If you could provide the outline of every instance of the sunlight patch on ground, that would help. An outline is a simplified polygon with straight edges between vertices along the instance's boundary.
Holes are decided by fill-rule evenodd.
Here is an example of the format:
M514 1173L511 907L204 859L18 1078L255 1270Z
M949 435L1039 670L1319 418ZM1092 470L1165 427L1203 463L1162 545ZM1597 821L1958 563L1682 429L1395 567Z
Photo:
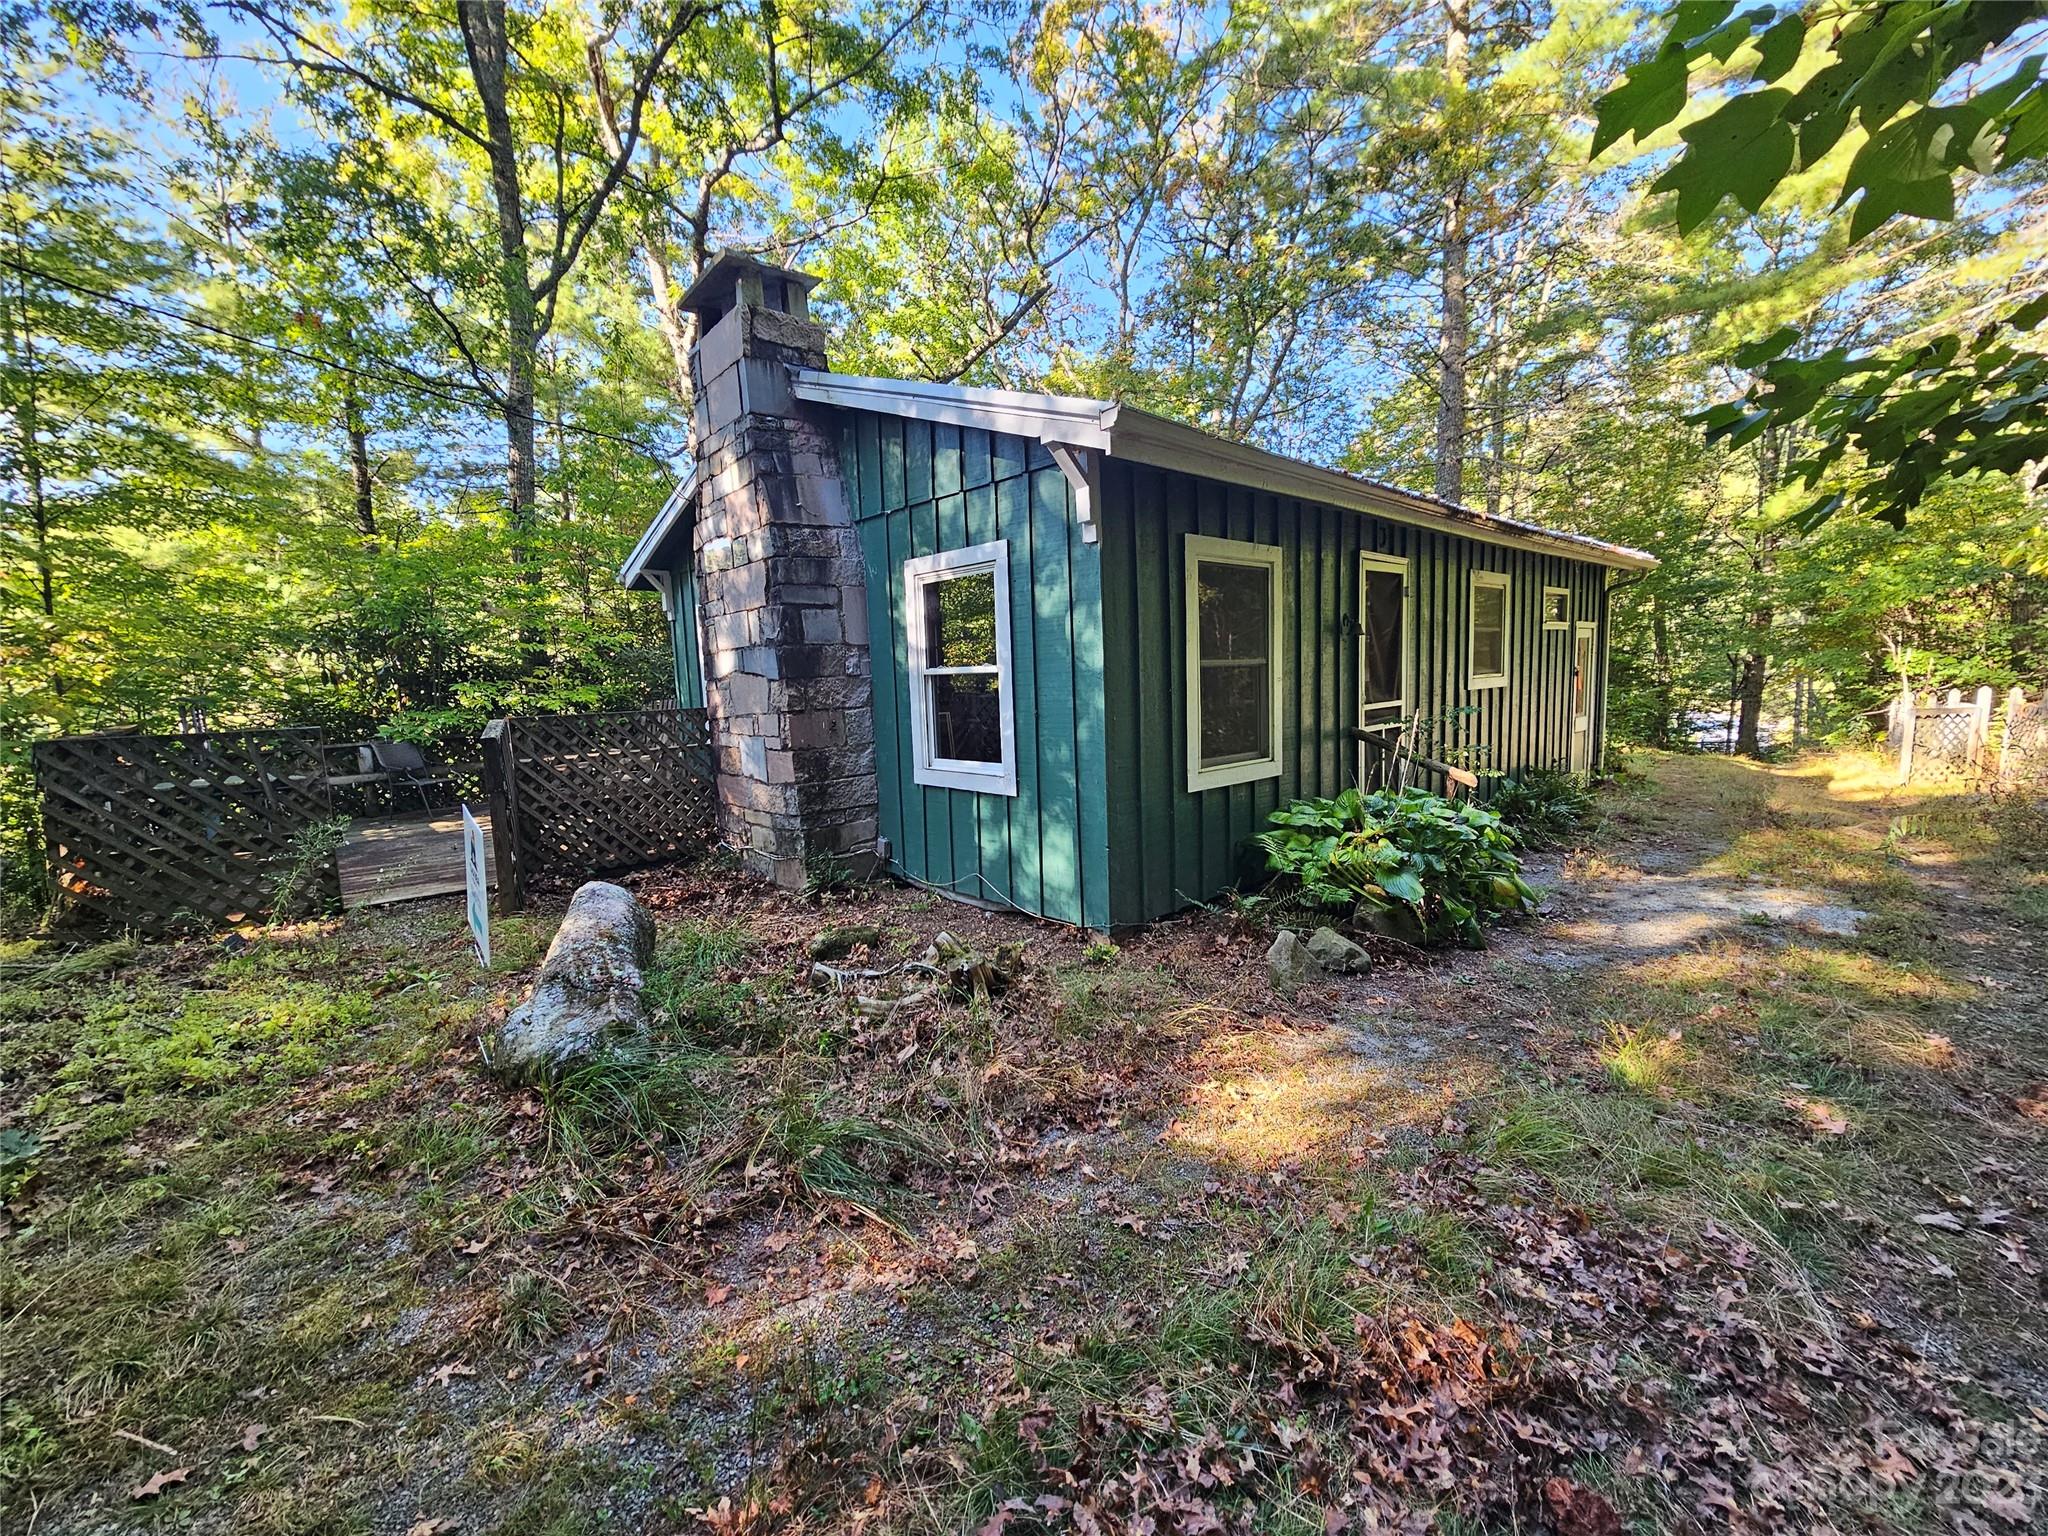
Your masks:
M1373 1038L1355 1040L1335 1029L1248 1044L1240 1040L1227 1054L1229 1069L1196 1082L1163 1134L1163 1144L1180 1152L1248 1170L1266 1170L1336 1150L1363 1134L1433 1126L1462 1098L1493 1086L1499 1073L1480 1064L1438 1059L1412 1065L1390 1057Z
M1574 970L1605 962L1618 954L1644 954L1682 949L1744 925L1804 927L1835 937L1853 936L1869 913L1860 908L1827 901L1808 891L1778 886L1735 887L1705 886L1692 875L1645 875L1620 885L1584 893L1598 910L1555 923L1552 932L1574 943L1535 949L1530 958L1552 969Z

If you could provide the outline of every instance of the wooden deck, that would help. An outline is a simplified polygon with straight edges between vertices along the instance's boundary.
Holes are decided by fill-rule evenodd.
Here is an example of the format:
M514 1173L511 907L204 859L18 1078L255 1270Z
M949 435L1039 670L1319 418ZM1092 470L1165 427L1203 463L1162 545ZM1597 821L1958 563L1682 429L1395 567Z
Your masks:
M351 823L336 859L344 908L355 908L462 892L465 888L461 817L459 809L418 815L357 820ZM485 838L487 877L496 883L491 823L487 814L477 817Z

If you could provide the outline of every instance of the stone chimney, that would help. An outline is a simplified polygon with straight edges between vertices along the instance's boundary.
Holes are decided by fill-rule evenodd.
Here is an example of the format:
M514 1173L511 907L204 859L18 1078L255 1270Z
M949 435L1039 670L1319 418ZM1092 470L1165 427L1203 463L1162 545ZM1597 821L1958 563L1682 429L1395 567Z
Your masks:
M824 330L808 318L807 295L817 278L728 252L709 265L680 301L696 318L698 339L691 353L698 507L693 544L722 835L742 851L747 870L787 888L801 887L816 864L831 860L863 877L873 868L878 802L863 560L839 471L835 430L791 394L790 369L826 367Z

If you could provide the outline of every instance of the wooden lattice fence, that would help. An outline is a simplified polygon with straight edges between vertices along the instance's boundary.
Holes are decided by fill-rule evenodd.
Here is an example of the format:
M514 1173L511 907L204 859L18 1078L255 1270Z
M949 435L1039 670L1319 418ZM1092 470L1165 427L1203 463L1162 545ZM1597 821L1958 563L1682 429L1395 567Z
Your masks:
M499 908L519 910L528 880L551 875L575 879L664 862L703 850L714 831L716 803L710 737L705 710L668 707L641 711L508 718L492 721L484 734L485 777L493 820Z
M2008 708L2006 724L1997 759L1998 777L2003 784L2039 793L2048 792L2048 698L2029 700L2016 688Z
M1952 688L1944 696L1903 694L1888 707L1888 742L1897 755L1899 782L1915 779L1959 779L1979 788L2004 787L2037 790L2048 785L2048 713L2041 698L2030 700L2022 687L2010 688L2001 704L1989 687L1980 687L1972 697Z
M333 815L320 733L309 728L180 735L111 734L63 738L37 743L34 752L54 903L63 914L157 934L269 914L281 880L291 876L301 895L332 898L336 893L332 858L303 861L302 832Z

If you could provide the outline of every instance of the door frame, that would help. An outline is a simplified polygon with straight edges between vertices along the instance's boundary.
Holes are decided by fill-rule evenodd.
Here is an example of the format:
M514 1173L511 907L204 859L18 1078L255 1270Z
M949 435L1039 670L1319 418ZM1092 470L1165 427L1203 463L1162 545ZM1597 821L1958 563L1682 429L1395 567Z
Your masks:
M1399 730L1399 722L1406 719L1414 691L1414 648L1411 637L1413 567L1409 556L1361 551L1358 560L1358 595L1354 665L1356 677L1353 700L1353 718L1358 729L1366 729L1367 629L1367 572L1398 573L1401 579L1400 655L1399 659L1400 693L1393 716L1376 724L1382 729ZM1354 781L1363 788L1369 767L1366 744L1361 740L1355 743ZM1384 709L1388 701L1379 701L1377 707Z
M1570 768L1574 773L1590 773L1593 765L1593 724L1598 709L1595 694L1599 673L1598 622L1582 620L1575 623L1572 633L1571 673L1568 697L1571 710L1571 739ZM1582 653L1585 677L1582 683L1579 677Z

